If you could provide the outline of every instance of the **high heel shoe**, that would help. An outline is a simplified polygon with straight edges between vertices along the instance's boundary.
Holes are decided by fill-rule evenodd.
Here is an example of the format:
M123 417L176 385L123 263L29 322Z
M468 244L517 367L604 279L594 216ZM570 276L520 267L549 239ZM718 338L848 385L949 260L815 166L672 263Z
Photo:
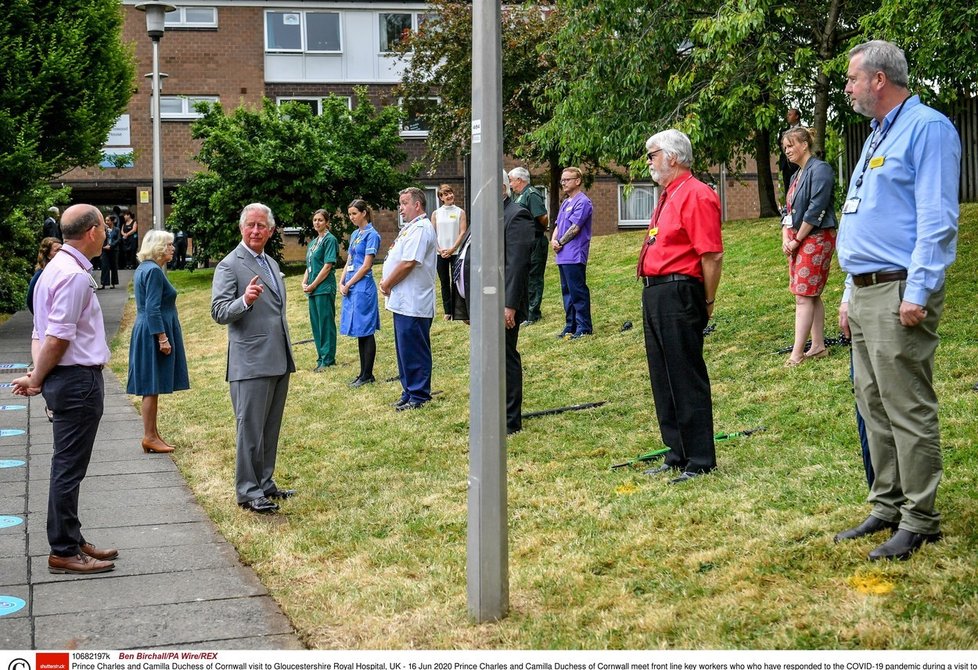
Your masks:
M173 447L166 444L160 440L149 440L143 439L141 445L144 452L149 453L170 453L174 451Z

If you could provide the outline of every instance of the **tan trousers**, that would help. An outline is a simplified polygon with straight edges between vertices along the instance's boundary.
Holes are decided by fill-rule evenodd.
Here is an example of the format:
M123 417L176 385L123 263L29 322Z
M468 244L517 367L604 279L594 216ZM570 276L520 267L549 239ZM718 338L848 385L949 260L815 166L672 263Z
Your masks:
M901 528L918 533L933 534L939 531L940 515L935 509L936 492L943 472L938 423L938 404L932 381L934 355L939 341L937 330L944 303L944 288L932 294L926 306L927 318L915 327L903 327L899 320L899 309L905 286L904 280L865 287L853 287L849 305L849 321L851 329L857 406L866 423L871 459L876 475L868 500L873 506L872 515L885 521L899 522Z

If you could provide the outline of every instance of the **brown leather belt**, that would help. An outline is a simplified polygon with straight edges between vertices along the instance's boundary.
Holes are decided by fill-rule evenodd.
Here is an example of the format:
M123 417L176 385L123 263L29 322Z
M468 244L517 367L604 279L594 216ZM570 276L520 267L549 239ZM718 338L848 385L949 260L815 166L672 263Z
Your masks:
M857 275L853 275L853 284L859 287L865 287L883 283L904 280L908 277L906 269L905 270L893 271L869 273Z

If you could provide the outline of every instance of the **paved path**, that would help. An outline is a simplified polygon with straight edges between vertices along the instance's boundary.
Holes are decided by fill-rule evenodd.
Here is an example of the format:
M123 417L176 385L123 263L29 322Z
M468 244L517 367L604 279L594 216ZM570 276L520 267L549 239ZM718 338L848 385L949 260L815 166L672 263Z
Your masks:
M41 396L28 400L11 394L8 386L0 387L0 431L25 431L16 435L1 434L0 466L0 649L128 649L133 648L302 649L291 625L250 568L245 567L197 503L169 455L144 454L139 445L142 434L141 420L115 375L106 369L105 410L88 474L82 486L80 508L86 539L100 546L117 546L121 552L113 572L85 577L50 574L47 569L46 510L52 435ZM22 311L0 326L0 365L30 363L31 314ZM117 331L128 295L124 289L98 291L109 338ZM0 366L0 384L6 384L25 372ZM132 272L120 272L123 287L129 284ZM27 603L17 612L14 597Z

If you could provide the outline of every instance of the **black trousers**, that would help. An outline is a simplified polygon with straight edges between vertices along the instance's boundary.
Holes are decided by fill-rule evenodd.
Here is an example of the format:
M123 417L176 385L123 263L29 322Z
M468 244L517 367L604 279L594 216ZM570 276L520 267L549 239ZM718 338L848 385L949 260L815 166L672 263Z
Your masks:
M109 250L103 250L101 257L101 287L111 286L115 286L119 284L118 266L118 248L113 248Z
M440 284L441 296L444 314L450 316L454 316L453 301L453 292L452 269L457 257L444 258L438 255L436 266Z
M663 443L671 450L665 457L665 463L687 472L707 472L716 467L711 389L703 352L703 331L708 321L703 284L694 280L670 282L644 288L642 298L646 352L655 407Z
M80 553L79 545L84 544L78 512L80 485L86 475L103 410L104 394L104 383L101 368L74 366L57 366L45 378L42 391L46 404L54 412L53 439L47 524L47 532L52 555L72 556Z
M508 434L522 430L522 420L521 416L523 391L522 366L521 357L517 349L519 330L519 317L514 328L505 329L505 355L506 387L506 421Z

